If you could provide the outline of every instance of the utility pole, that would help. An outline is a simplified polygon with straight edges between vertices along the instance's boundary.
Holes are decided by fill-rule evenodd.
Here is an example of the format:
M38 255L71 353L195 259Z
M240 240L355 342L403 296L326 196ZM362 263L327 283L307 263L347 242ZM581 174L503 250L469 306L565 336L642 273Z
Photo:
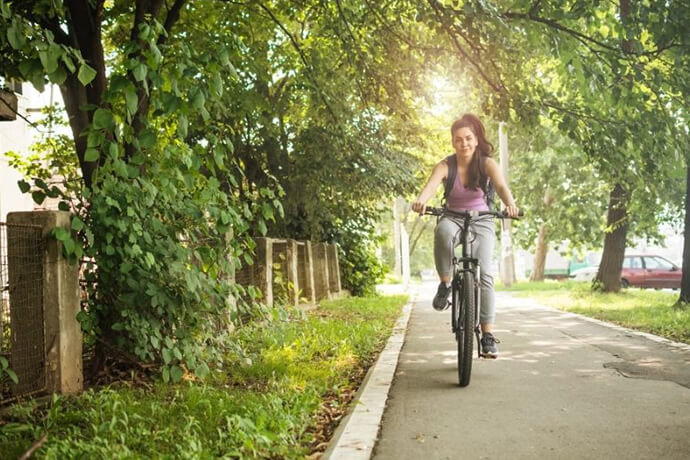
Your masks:
M409 237L404 224L400 224L401 242L401 251L402 273L402 284L405 286L409 285L410 279L410 272L409 249Z
M395 254L394 261L394 267L393 272L395 276L402 276L401 249L401 234L400 211L401 207L400 204L401 198L396 196L393 203L393 211L394 249Z
M512 227L512 223L510 219L502 219L501 246L501 252L500 275L502 281L505 286L510 286L516 281L511 231ZM505 122L499 122L499 141L500 163L501 171L507 184L509 184L509 159L508 142L505 127Z

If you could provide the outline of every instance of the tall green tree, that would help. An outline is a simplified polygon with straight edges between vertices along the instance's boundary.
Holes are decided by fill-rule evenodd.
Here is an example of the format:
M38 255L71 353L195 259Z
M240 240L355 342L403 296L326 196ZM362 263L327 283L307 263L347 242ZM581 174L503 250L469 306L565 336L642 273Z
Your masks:
M163 377L179 379L184 366L204 375L219 325L239 314L228 298L245 299L240 287L228 284L225 278L232 269L251 262L252 235L286 236L338 242L341 247L346 281L356 293L371 289L380 269L373 255L373 223L381 196L407 190L416 162L409 146L421 144L410 103L418 72L406 63L420 60L407 37L390 41L385 30L391 17L413 23L414 9L408 5L381 7L368 2L344 3L303 2L298 9L289 1L245 2L163 0L63 2L41 0L17 3L1 0L0 44L3 76L29 80L40 90L47 80L61 86L83 184L62 194L65 201L75 193L79 199L72 225L77 237L63 232L56 234L72 257L92 260L90 308L81 314L82 325L97 342L101 359L112 348L164 363ZM34 195L61 193L34 181Z
M511 185L513 193L528 217L516 227L515 236L518 246L534 248L534 262L530 279L534 281L543 280L547 251L566 246L572 251L601 247L602 218L606 200L605 186L596 169L590 164L583 164L583 154L576 144L558 132L546 119L539 128L527 130L514 129L510 131L512 156Z
M467 1L457 7L430 0L427 17L438 21L437 29L445 34L467 65L474 67L475 81L484 89L487 110L500 119L513 119L533 126L540 112L552 119L562 133L573 139L610 185L610 220L606 234L610 240L600 275L606 290L616 290L630 219L655 222L660 214L650 213L631 214L627 212L634 195L658 206L658 194L678 158L682 157L689 138L677 122L676 116L686 110L676 95L684 84L673 69L679 49L683 48L684 30L674 15L687 15L687 7L678 2L630 5L629 20L621 21L621 9L618 4L577 1L564 3Z
M354 292L371 289L377 277L367 268L373 257L358 254L360 246L372 248L374 228L372 219L379 214L381 198L409 191L412 181L410 172L419 169L414 150L424 143L412 105L414 92L406 88L419 87L417 70L421 66L419 53L403 50L408 44L387 34L366 2L343 4L304 1L301 9L290 8L291 2L251 2L244 4L208 5L206 11L199 11L201 18L221 17L215 28L197 36L195 46L205 49L224 42L237 69L237 77L225 83L222 99L210 109L217 129L230 133L234 147L232 159L245 174L237 191L243 196L260 187L279 187L286 193L281 201L285 212L265 228L253 227L272 236L331 241L340 244L345 285ZM192 137L201 139L210 128L198 119L190 123ZM189 19L191 29L207 23L197 16ZM392 8L377 7L376 13L392 17ZM368 283L365 288L353 279Z
M74 235L60 229L55 234L70 257L89 260L89 308L80 313L81 326L97 344L97 368L113 349L130 354L144 361L161 361L164 379L179 380L185 367L203 377L221 326L238 313L230 298L242 298L242 292L225 278L252 247L247 233L249 217L265 202L273 208L273 190L258 190L252 202L222 189L219 179L240 175L226 160L231 146L224 138L208 136L203 144L188 142L187 135L190 113L209 121L208 102L219 97L219 88L207 76L232 70L221 49L219 59L184 42L187 32L175 28L181 16L193 13L198 2L150 0L131 2L77 1L55 2L50 1L12 2L1 0L0 5L0 68L4 76L30 81L39 91L47 81L60 85L73 137L73 154L78 161L82 184L68 184L65 191L45 187L45 182L34 180L34 197L62 195L61 209L77 210L71 221ZM77 203L66 203L76 195Z

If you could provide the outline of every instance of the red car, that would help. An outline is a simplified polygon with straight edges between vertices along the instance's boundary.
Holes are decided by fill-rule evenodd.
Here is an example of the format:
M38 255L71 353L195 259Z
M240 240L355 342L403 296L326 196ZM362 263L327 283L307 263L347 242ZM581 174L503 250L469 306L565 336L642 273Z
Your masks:
M680 289L682 274L682 270L672 262L662 256L643 254L632 254L624 256L621 278L621 287L633 286L645 288L663 288Z

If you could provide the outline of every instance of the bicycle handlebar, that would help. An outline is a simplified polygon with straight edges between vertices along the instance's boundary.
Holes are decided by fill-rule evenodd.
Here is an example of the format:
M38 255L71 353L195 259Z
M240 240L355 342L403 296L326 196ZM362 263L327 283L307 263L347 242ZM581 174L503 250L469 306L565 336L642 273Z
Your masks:
M441 216L458 217L476 217L490 215L499 218L505 218L518 219L509 216L505 211L477 211L473 210L461 211L454 211L443 208L435 207L426 207L424 214L427 215ZM518 218L524 216L524 211L520 210L518 214Z

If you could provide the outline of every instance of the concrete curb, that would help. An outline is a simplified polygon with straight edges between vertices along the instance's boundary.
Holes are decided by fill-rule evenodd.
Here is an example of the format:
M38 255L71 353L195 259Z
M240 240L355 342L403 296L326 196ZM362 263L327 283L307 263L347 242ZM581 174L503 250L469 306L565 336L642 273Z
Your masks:
M388 395L398 362L398 358L404 341L411 310L415 300L414 296L404 307L401 315L394 326L392 334L376 362L368 372L352 403L350 411L337 428L328 448L324 453L322 459L337 460L344 459L348 460L355 459L367 460L371 457L377 438Z

